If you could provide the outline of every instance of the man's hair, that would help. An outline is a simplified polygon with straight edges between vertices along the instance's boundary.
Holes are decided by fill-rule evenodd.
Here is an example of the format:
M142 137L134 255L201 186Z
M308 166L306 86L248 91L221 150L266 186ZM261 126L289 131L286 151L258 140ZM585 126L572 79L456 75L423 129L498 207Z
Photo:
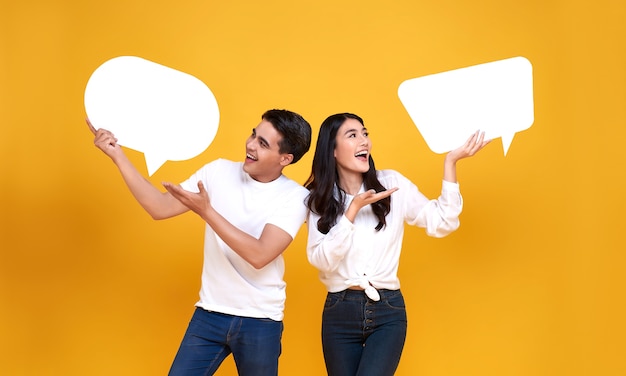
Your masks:
M284 153L293 154L293 159L290 164L296 163L309 150L311 142L311 134L312 132L310 124L299 114L286 110L276 109L272 109L267 111L262 115L262 119L271 123L278 132L283 136L279 144L279 152Z

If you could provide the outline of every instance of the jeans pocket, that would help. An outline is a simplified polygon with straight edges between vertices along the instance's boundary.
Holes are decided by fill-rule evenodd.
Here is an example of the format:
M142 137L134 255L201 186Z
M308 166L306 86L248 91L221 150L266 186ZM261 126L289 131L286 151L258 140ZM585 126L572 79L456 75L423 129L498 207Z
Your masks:
M402 294L398 292L397 294L394 294L386 299L385 300L386 305L391 308L396 309L404 310L406 308L405 306L405 302Z
M328 293L325 302L324 307L325 311L333 308L342 300L339 294L337 293Z

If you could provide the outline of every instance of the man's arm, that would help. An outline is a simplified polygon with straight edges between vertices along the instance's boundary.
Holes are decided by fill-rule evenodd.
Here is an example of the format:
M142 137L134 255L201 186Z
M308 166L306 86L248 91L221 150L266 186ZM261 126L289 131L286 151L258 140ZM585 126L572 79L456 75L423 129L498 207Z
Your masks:
M208 194L201 181L198 183L199 193L186 191L179 185L168 183L162 183L168 192L188 208L198 214L219 236L223 241L241 257L255 268L260 269L267 265L282 253L293 240L290 234L273 224L266 224L259 238L257 239L236 227L229 222L212 207Z
M124 181L135 198L144 209L155 219L165 219L185 212L189 209L168 192L161 192L145 178L139 172L126 156L120 145L117 144L117 140L111 132L103 129L95 129L87 118L87 123L90 129L95 136L94 144L108 156L110 157L119 170Z

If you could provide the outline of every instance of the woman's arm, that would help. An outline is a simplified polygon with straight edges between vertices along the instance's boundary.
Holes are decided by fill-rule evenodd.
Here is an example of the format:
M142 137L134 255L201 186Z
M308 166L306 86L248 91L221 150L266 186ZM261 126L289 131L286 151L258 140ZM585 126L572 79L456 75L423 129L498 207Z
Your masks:
M458 148L449 152L446 156L444 162L444 174L443 179L449 182L456 183L457 179L456 163L461 159L473 156L474 155L490 142L490 140L484 140L484 132L477 131L467 140L465 144Z

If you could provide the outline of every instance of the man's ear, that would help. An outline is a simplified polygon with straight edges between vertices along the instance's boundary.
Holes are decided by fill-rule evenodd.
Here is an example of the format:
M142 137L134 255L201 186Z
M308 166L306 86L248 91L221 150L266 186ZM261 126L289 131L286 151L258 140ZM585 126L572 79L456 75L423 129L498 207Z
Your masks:
M281 157L280 162L283 167L288 166L293 160L293 154L289 154L285 153L286 154L281 154Z

